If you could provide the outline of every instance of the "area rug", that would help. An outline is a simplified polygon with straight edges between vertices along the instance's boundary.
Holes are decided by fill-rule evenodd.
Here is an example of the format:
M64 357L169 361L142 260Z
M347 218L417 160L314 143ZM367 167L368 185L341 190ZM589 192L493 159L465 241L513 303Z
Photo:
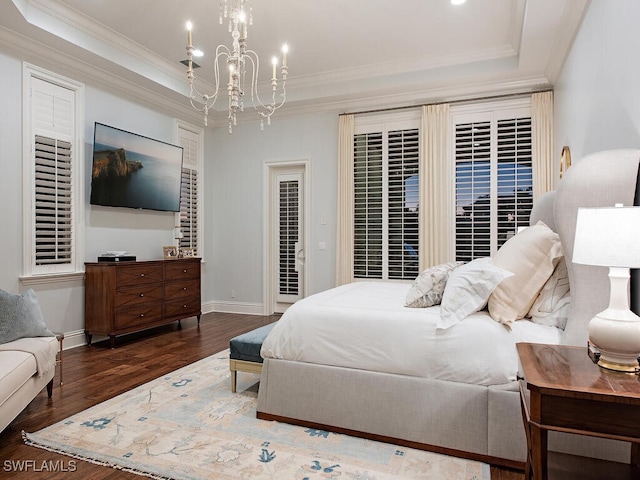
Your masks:
M490 480L490 470L487 464L314 429L256 419L256 403L259 375L238 373L238 394L230 392L229 354L227 350L187 366L79 413L35 433L23 433L24 441L30 445L91 462L158 479L285 479L306 480L347 479L370 480L377 479Z

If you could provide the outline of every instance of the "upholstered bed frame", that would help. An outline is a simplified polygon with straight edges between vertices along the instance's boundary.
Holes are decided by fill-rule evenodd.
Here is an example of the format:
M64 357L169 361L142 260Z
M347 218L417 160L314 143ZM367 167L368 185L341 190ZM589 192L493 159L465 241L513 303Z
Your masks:
M320 428L488 462L493 464L521 468L525 462L526 442L520 409L517 382L496 386L485 386L267 358L263 365L257 407L258 417ZM633 205L640 157L640 150L617 150L590 155L577 162L566 173L556 191L543 195L536 204L532 213L531 224L542 220L559 234L565 252L571 288L572 311L563 335L563 344L587 346L587 323L593 315L607 307L609 295L609 282L606 269L576 265L571 262L577 210L578 206L611 206L617 203ZM619 442L552 432L548 441L551 450L627 462L629 458L629 445Z

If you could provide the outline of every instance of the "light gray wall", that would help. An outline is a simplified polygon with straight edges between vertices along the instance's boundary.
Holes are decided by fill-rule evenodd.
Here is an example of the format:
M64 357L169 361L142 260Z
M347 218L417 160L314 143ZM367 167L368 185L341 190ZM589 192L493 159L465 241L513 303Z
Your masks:
M337 113L293 117L274 117L272 124L261 132L256 122L239 125L230 136L225 127L205 129L204 162L204 226L203 304L206 310L224 302L241 310L248 305L260 311L263 300L263 191L265 162L308 161L310 178L309 250L307 256L309 277L308 294L332 287L334 280L337 149ZM85 261L95 261L98 255L108 250L126 250L143 260L162 258L162 245L173 244L174 217L172 213L91 206L89 202L94 121L100 122L174 144L175 124L173 118L101 89L82 78L71 78L85 83L84 142ZM22 60L0 50L0 92L4 112L0 119L0 189L3 205L0 216L4 231L0 238L0 247L5 256L0 274L0 288L16 294L27 289L19 280L22 272ZM81 342L84 325L84 281L76 279L29 285L36 291L49 328L68 334L67 346ZM319 242L326 243L326 250L318 251ZM232 288L237 296L229 298ZM327 224L320 225L323 216Z
M170 212L94 206L89 205L90 191L94 121L170 143L175 143L175 124L174 119L87 85L85 91L85 193L84 198L86 207L85 254L87 261L95 261L100 254L110 250L123 250L135 255L140 260L158 259L163 257L162 246L176 244L172 234L175 223L175 214Z
M308 241L310 247L306 253L306 266L309 278L308 295L334 286L336 202L338 141L338 114L328 113L291 117L273 117L272 124L261 131L258 123L253 122L234 127L233 133L229 135L226 128L218 128L206 141L205 175L207 215L205 256L211 260L210 268L212 283L207 294L220 303L262 305L263 283L264 207L265 163L308 160L310 173L310 210ZM326 242L326 250L318 250L319 242ZM235 298L230 296L233 289L236 294ZM327 224L321 224L324 216Z
M640 19L640 2L633 0L592 0L580 29L554 88L555 105L554 132L554 151L559 158L562 145L569 145L574 162L586 154L603 150L623 148L640 148L640 64L635 57L640 48L640 37L637 32Z
M53 330L70 334L67 345L83 341L84 317L84 289L82 280L59 280L26 286L21 283L23 246L22 231L22 60L0 50L0 91L3 113L0 117L0 194L2 201L0 219L3 229L0 239L0 251L4 252L3 266L0 270L0 289L18 294L31 287L35 290L48 325ZM127 250L141 259L162 259L162 245L173 245L174 213L102 207L91 207L89 203L94 121L98 121L174 144L175 127L174 119L94 87L85 83L84 163L85 239L85 261L95 261L98 255L107 250ZM82 82L83 78L71 78Z

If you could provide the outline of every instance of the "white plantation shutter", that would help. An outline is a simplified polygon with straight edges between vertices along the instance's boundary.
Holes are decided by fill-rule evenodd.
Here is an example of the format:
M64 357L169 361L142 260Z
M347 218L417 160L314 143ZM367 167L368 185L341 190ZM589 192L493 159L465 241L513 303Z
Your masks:
M382 132L355 135L354 144L354 278L382 278L383 270L383 168Z
M73 204L72 199L72 157L71 146L69 142L36 135L35 142L35 265L68 264L72 261L73 230L72 215Z
M456 260L469 261L475 258L493 255L502 244L517 232L518 227L528 225L532 206L532 135L530 110L526 108L510 109L503 108L478 113L454 115L454 140L456 223L455 227L456 241Z
M29 113L30 125L27 129L30 137L30 159L31 167L27 170L32 182L29 190L32 194L30 200L31 230L29 235L32 239L28 270L32 273L54 273L75 271L75 207L76 171L79 160L77 154L74 150L76 132L75 103L76 91L32 76L29 88Z
M277 302L283 302L292 303L301 298L301 278L299 265L302 240L300 237L302 216L301 185L302 177L298 173L279 174L277 178L278 186L277 220L278 238L278 289Z
M388 137L389 146L388 165L388 256L389 260L388 279L414 279L418 273L418 247L419 239L418 216L419 182L418 170L419 166L419 129L391 131Z
M418 175L419 157L419 129L413 124L399 127L392 124L367 126L365 132L357 131L354 137L354 277L374 279L414 279L418 272L418 205L419 179Z
M178 125L178 133L180 145L183 149L183 166L182 170L179 224L184 237L180 241L180 248L193 248L197 255L201 254L199 250L199 234L200 230L199 211L199 173L201 151L200 146L201 138L199 133Z

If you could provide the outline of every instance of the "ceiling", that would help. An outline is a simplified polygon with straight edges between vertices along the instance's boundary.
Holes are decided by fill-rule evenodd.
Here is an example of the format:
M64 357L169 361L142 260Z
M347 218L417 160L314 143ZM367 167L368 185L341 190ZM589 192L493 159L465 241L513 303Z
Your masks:
M554 84L588 4L588 0L470 0L458 7L445 0L253 0L253 23L248 32L248 47L256 51L263 62L262 74L270 77L269 60L285 41L289 44L287 102L281 112L297 113L309 110L353 111L541 89ZM196 70L198 86L209 91L213 80L210 57L219 43L232 43L226 25L219 25L219 0L4 0L0 6L0 44L19 51L25 58L76 73L81 78L90 78L150 103L168 105L186 115L190 111L185 67L178 62L186 58L186 20L193 21L193 45L206 53L198 62L203 67ZM222 101L215 109L226 109L226 100Z

